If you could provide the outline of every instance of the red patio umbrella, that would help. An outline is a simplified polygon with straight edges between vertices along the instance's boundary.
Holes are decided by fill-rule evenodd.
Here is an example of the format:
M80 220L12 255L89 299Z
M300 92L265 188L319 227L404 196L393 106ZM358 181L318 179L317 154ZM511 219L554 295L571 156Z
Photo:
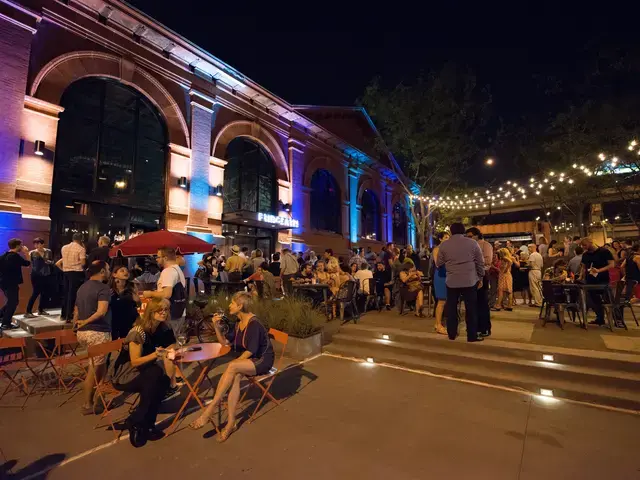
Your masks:
M212 250L213 245L206 242L192 235L164 230L160 230L143 234L126 241L110 249L110 257L117 257L119 252L124 256L142 256L155 255L160 247L173 247L182 254L204 253Z

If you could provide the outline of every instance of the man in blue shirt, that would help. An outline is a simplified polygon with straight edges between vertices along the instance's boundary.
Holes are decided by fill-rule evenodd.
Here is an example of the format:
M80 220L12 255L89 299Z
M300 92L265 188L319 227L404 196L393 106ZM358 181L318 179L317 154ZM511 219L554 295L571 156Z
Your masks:
M445 266L447 274L446 280L447 290L447 327L449 339L454 340L457 336L458 323L457 308L458 301L461 295L465 304L465 311L467 331L467 342L483 341L483 336L478 334L477 301L477 289L482 287L482 280L485 272L483 254L477 242L471 238L465 237L465 226L461 223L453 223L450 228L451 237L447 242L443 242L440 247L436 265L438 267Z

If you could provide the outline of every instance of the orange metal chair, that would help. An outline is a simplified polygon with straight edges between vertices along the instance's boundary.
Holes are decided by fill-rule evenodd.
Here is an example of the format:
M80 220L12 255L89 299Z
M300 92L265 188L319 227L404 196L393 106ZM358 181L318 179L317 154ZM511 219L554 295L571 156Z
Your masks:
M281 405L281 401L277 400L270 392L270 389L278 373L282 372L282 366L284 354L288 341L288 334L271 328L268 333L269 337L282 345L281 353L277 360L275 368L272 368L268 374L252 377L246 377L249 382L249 386L245 391L239 403L242 403L248 392L252 386L258 387L263 393L248 421L250 423L255 420L257 413L266 396L277 405ZM265 385L262 384L266 381Z
M79 357L76 353L78 342L76 334L72 330L66 329L40 333L33 336L44 357L45 366L39 375L44 376L45 372L50 368L54 373L58 380L58 384L59 390L69 391L74 381L81 381L86 371L83 367L83 374L72 376L69 383L65 382L65 376L64 367L74 364L81 364L83 360L86 364L87 356ZM49 347L48 342L53 342L53 348Z
M104 426L103 421L106 418L113 431L114 431L117 439L119 438L122 432L118 433L115 429L114 423L111 418L109 409L114 399L122 393L114 387L112 383L103 378L99 381L95 379L96 394L102 403L104 410L99 420L94 429ZM91 366L95 369L94 359L99 356L108 355L114 352L119 352L123 343L123 338L98 345L88 347L87 355L89 359ZM106 397L111 396L111 398Z
M36 359L28 359L26 353L26 338L6 338L0 338L0 351L4 354L0 356L0 376L6 379L7 385L0 395L0 400L11 391L17 390L24 394L25 398L20 408L24 408L28 400L41 380L40 374L34 370L37 364L42 364L46 360ZM26 376L30 373L34 383L29 388ZM5 352L9 349L19 349L19 352ZM15 405L0 405L3 407L11 407Z

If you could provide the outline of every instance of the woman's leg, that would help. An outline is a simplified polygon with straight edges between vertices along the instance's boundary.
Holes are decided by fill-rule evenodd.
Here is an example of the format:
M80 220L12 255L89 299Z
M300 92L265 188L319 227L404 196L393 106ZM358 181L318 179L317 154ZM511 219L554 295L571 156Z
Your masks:
M227 428L232 428L235 424L237 410L237 406L239 401L240 395L240 383L242 378L242 374L236 374L232 385L228 395L228 415Z
M384 291L385 306L389 306L391 302L391 292L389 288L385 286Z
M498 295L495 307L494 306L494 310L500 310L502 307L503 298L504 292L502 288L498 288Z
M435 316L435 330L439 333L447 334L447 331L442 322L443 315L446 302L445 300L438 299L437 302Z
M418 293L416 300L416 315L420 316L422 315L422 311L424 298L424 294L422 290L421 289Z
M233 384L234 381L237 374L242 374L248 376L255 376L256 373L254 363L248 359L244 359L242 360L233 360L229 365L223 374L218 384L213 400L207 407L201 416L192 424L194 428L198 428L206 423L211 416L216 406L218 406L227 392Z

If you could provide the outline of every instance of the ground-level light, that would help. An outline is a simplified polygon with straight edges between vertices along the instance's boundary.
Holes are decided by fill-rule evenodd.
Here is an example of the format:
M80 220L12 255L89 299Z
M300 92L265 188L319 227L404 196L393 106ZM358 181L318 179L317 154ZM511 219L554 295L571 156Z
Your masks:
M371 363L372 365L374 363L374 359L371 357L367 357L366 360L367 363Z
M547 361L552 362L554 361L554 356L549 354L543 354L543 361Z
M553 397L553 390L540 388L540 394L543 396L549 397Z

